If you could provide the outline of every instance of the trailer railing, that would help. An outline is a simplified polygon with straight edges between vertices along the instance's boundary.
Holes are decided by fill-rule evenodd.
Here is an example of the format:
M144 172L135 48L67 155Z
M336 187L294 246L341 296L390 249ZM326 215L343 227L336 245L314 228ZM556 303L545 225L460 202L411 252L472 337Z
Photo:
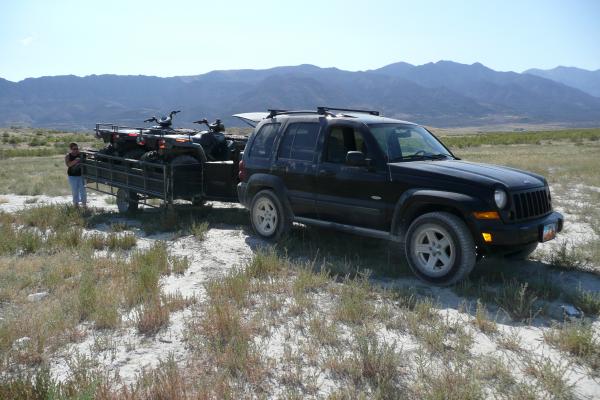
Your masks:
M142 203L151 206L144 201L151 198L158 198L170 205L173 201L173 179L169 179L173 173L169 165L165 165L113 156L93 151L84 151L82 162L82 174L85 179L87 188L106 194L116 195L115 189L123 189L133 193L137 193Z

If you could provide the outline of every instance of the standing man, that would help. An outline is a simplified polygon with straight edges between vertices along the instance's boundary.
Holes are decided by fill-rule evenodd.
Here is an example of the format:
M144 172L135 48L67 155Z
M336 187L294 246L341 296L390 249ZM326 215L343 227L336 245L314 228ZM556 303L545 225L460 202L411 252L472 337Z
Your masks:
M81 165L81 154L76 143L70 143L69 146L70 152L65 157L65 163L68 168L67 171L69 183L71 187L73 203L75 207L78 207L80 202L85 209L87 200L86 190L84 180L82 176Z

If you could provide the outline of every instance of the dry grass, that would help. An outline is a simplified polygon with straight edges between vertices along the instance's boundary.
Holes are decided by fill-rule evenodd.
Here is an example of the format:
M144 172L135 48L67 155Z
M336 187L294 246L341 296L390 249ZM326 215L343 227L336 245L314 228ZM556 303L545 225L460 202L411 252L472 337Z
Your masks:
M204 222L193 222L190 228L190 230L192 234L197 240L202 241L206 238L207 233L209 229L209 225L206 221Z
M545 333L544 338L548 343L574 356L581 362L586 365L597 374L600 368L600 338L590 323L579 321L575 322L567 322Z
M163 303L159 296L158 298L152 298L145 301L136 311L134 318L139 333L147 335L151 335L157 333L162 328L169 325L169 317L170 311L168 306Z
M496 323L490 319L489 314L485 305L478 300L477 302L475 316L473 323L480 331L486 334L492 334L496 333L498 329Z
M94 216L93 212L83 212L67 206L37 206L13 215L1 214L0 229L5 240L0 241L0 301L2 301L3 317L0 321L0 349L3 365L36 365L41 363L60 346L79 338L78 324L83 321L92 322L96 329L112 329L120 327L122 310L160 297L159 276L170 273L174 268L181 272L187 263L176 257L168 257L165 244L158 243L145 251L131 251L136 242L135 235L112 233L101 238L95 234L88 237L83 234L83 229ZM130 250L130 257L95 256L93 251L99 247L121 251ZM154 312L141 313L149 323L140 325L149 326L144 332L151 332ZM32 294L39 294L39 298L31 299Z

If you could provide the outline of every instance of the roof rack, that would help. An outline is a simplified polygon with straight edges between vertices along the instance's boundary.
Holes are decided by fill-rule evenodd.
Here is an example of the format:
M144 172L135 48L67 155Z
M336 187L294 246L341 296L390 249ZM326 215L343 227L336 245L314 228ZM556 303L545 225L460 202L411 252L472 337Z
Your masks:
M334 116L336 115L330 111L354 112L357 113L366 113L375 116L380 116L380 112L375 110L353 109L344 108L324 107L317 107L317 111L311 110L292 110L270 109L266 110L269 112L266 118L272 118L278 115L301 114L314 114L323 115Z
M319 111L307 110L286 110L268 109L269 115L265 118L272 118L278 115L291 114L317 114L318 112Z
M328 111L340 111L347 112L366 113L375 116L380 116L380 112L378 111L373 110L355 109L339 108L331 107L318 107L317 109L317 113L323 115L328 114L332 114Z

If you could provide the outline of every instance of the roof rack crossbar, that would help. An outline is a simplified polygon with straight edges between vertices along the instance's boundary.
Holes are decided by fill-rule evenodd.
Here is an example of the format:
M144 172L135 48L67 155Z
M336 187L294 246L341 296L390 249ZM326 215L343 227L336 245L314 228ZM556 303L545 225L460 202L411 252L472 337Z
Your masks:
M380 116L380 112L375 110L355 109L342 108L328 107L318 107L316 111L320 114L325 114L332 110L335 111L352 112L363 113L367 113L371 115L378 116Z
M268 109L269 114L268 114L267 118L272 118L278 115L291 114L316 114L319 112L312 110L286 110Z

